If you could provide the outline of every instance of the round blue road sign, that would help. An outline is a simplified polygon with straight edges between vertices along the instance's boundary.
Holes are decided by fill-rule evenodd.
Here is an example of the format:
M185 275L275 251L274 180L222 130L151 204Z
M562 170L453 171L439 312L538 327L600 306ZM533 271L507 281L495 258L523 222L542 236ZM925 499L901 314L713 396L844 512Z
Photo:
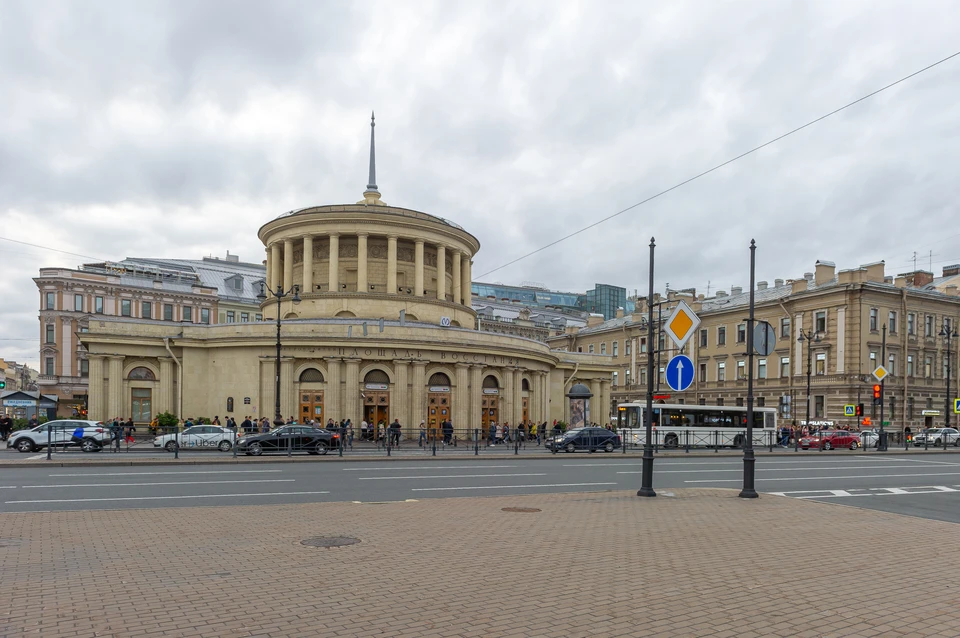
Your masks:
M671 389L678 392L683 391L689 388L693 382L694 378L694 366L692 361L687 355L677 355L672 357L666 367L665 372L666 381Z

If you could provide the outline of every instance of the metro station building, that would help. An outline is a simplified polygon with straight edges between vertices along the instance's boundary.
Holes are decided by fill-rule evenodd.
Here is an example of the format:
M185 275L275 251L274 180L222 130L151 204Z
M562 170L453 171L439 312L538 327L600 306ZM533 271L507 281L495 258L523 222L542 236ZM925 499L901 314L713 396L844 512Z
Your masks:
M314 206L287 212L261 226L258 234L266 250L265 298L260 305L263 321L211 325L102 316L90 317L88 331L78 334L89 363L89 419L171 412L181 417L274 417L276 370L277 312L281 318L280 407L283 418L391 422L397 417L405 428L416 429L422 419L432 429L449 417L457 428L484 429L493 422L570 420L565 392L577 381L590 387L596 406L609 406L614 364L609 356L552 349L544 342L520 336L478 331L476 313L471 307L472 261L481 247L477 238L453 222L434 215L386 204L376 186L373 132L371 128L370 175L363 199L355 204ZM607 410L597 410L589 419L603 424L611 420ZM274 291L291 292L277 302Z

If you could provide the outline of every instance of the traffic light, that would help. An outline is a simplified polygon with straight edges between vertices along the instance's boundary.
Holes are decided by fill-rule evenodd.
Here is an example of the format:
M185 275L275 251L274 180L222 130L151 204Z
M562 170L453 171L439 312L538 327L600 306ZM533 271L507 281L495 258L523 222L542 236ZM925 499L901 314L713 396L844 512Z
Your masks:
M4 389L6 384L5 380L1 379L0 380L0 389Z
M855 415L859 417L863 416L864 410L864 404L860 403L855 406Z
M881 393L881 384L873 384L873 392L874 404L879 406L882 402Z

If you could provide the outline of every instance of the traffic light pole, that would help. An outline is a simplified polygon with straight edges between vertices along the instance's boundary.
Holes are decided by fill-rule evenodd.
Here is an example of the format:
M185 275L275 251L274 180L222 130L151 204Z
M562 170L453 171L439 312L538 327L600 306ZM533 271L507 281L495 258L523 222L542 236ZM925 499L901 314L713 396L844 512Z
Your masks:
M878 451L887 451L886 436L884 429L884 380L880 380L880 421L878 447ZM886 334L887 326L885 322L882 327L882 338L881 361L881 367L886 359Z

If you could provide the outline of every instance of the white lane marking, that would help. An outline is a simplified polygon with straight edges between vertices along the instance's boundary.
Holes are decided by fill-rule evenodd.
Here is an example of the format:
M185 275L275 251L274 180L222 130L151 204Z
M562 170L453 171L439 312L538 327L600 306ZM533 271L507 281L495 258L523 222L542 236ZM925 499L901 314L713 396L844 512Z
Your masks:
M380 476L374 477L361 477L357 480L410 480L433 479L449 479L472 478L501 477L534 476L543 476L547 473L510 473L508 474L493 474L481 475L477 474L461 475L434 475L428 476L424 475L412 476L398 476L384 477Z
M205 498L228 498L274 496L330 494L330 491L311 491L307 492L286 492L264 493L224 494L202 495L162 496L122 497L109 498L65 499L31 500L5 501L6 504L54 503L67 502L71 503L86 502L129 501L154 500L194 499Z
M953 476L960 475L960 472L948 472L946 473L901 474L883 475L870 475L815 477L788 477L766 478L756 477L756 481L790 481L813 480L845 480L869 478L890 478L913 477L940 476ZM686 483L703 483L732 482L739 483L743 479L718 479L712 480L709 479L705 480L693 480L683 481Z
M0 489L15 489L18 487L16 486L0 486Z
M935 464L952 466L956 465L960 465L960 463L953 462L947 461L939 461L924 459L904 458L898 459L898 460L914 462L921 463L928 463Z
M32 485L20 486L25 489L34 488L62 488L91 487L104 488L124 486L154 486L177 485L190 485L199 486L216 484L263 483L295 482L295 479L251 479L245 480L204 481L200 482L194 481L170 482L130 483L109 483L87 484Z
M847 497L858 497L935 494L960 492L960 489L946 486L921 486L906 488L854 488L861 490L870 490L856 494L847 490L810 490L783 492L772 492L768 494L773 495L801 499L813 499Z
M46 454L44 452L43 454L39 454L32 456L26 458L25 460L30 461L45 459L46 458Z
M167 475L217 474L234 474L257 473L278 473L284 470L272 469L270 470L229 470L207 471L185 471L163 472L126 472L104 473L69 473L49 474L50 477L91 477L114 476L131 476L144 475L148 476Z
M579 483L557 484L541 484L519 485L485 486L455 487L418 488L414 488L410 491L442 491L465 490L498 489L532 488L549 487L597 486L608 485L616 485L618 483L606 482L604 483Z
M341 468L345 471L392 471L411 470L415 471L420 470L453 469L494 469L515 468L519 466L511 465L476 465L440 466L432 465L430 466L401 467L396 466L390 467L373 467L351 468Z
M821 469L840 470L860 470L865 469L864 466L842 466L827 468L805 467L779 468L766 468L761 465L757 469L762 469L773 472L805 471ZM658 470L657 474L674 473L695 474L700 473L743 472L743 467L732 469L717 469L695 470ZM870 469L905 469L902 465L881 466L871 465ZM640 474L642 471L618 471L617 474Z

